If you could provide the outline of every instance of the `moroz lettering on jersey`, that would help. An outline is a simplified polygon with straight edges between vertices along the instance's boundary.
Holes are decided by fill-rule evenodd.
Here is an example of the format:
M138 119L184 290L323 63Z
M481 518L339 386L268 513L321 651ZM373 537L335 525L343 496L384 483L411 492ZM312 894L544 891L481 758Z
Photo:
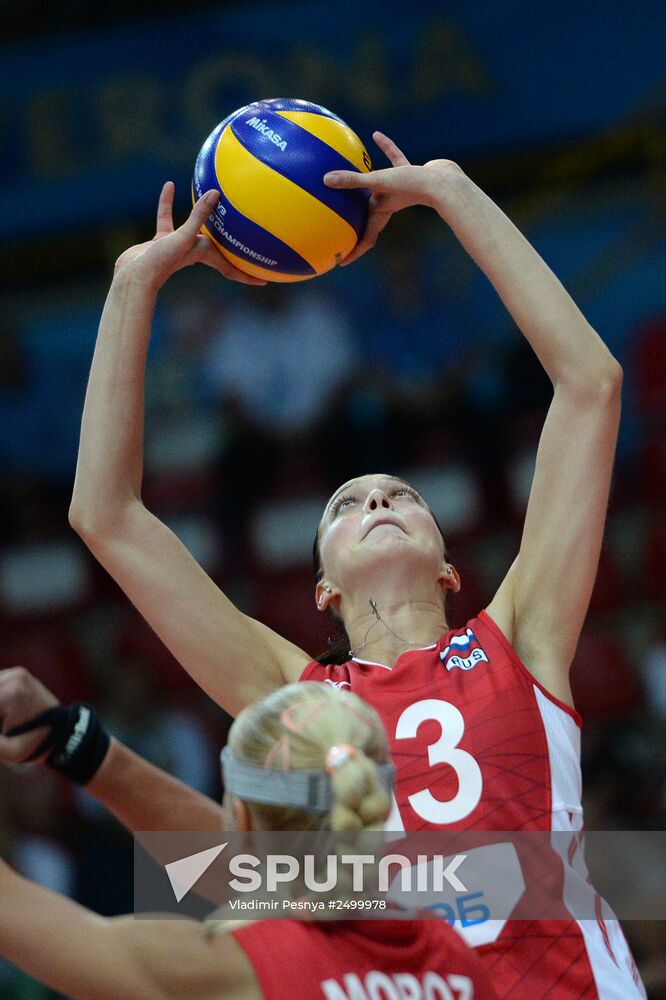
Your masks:
M317 922L267 920L236 928L232 932L253 966L265 1000L427 1000L498 1000L478 957L442 921L385 919Z
M583 830L580 759L580 717L534 679L488 614L482 611L464 627L445 633L434 646L403 652L393 667L355 658L342 665L308 664L300 680L319 681L353 691L377 709L387 730L396 771L395 797L387 830L569 831L567 851L556 841L561 863L562 896L568 920L539 921L483 919L483 900L453 925L478 950L501 997L539 999L556 995L559 1000L632 1000L646 996L618 921L591 886L582 855ZM575 920L565 906L574 899L590 898L590 909L599 919ZM516 904L522 892L520 862L516 861Z

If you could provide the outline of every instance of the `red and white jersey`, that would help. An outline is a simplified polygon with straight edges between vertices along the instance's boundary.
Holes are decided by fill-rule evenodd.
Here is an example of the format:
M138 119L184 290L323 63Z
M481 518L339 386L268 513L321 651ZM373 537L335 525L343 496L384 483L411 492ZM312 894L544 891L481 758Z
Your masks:
M497 994L490 984L479 958L447 925L435 920L387 920L335 922L262 921L231 931L251 962L266 1000L377 1000L387 998L408 998L412 1000L497 1000Z
M395 801L386 829L411 831L445 829L499 831L571 831L570 849L562 854L562 895L564 902L593 892L583 860L580 752L580 716L536 682L489 615L482 611L464 627L445 633L434 646L404 652L392 667L355 658L342 665L308 664L300 680L324 682L353 691L377 709L387 730L396 771ZM500 996L536 1000L552 996L555 988L558 1000L632 1000L646 996L618 922L607 905L597 897L592 904L600 919L579 921L460 920L454 926L470 944L478 947Z

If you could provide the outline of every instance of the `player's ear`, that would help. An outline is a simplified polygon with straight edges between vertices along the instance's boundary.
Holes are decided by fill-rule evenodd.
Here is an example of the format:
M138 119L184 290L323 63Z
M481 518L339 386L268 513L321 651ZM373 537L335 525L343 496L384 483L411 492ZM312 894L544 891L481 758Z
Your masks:
M315 591L315 598L318 611L325 611L333 599L333 591L331 586L324 581L321 581L317 583Z
M444 563L438 579L441 587L443 591L450 590L454 593L460 592L461 586L461 579L459 574L455 567L449 563Z

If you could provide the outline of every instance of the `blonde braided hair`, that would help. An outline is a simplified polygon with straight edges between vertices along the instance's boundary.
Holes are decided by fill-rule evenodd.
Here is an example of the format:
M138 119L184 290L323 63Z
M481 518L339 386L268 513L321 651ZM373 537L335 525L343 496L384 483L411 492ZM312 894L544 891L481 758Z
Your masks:
M261 829L288 830L326 829L336 832L354 832L382 828L390 807L390 799L379 777L376 765L389 760L389 749L385 730L375 710L351 692L341 691L326 683L304 682L285 686L243 710L230 730L229 748L236 759L275 770L311 771L322 770L330 774L333 803L328 815L320 816L299 807L279 806L246 801Z

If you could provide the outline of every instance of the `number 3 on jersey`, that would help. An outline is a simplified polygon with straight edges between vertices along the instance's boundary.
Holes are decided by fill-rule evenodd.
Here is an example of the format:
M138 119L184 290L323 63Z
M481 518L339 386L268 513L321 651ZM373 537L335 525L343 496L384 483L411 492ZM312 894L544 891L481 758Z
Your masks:
M458 708L449 702L437 699L426 699L413 704L403 711L398 721L395 735L397 740L413 738L423 722L433 720L441 726L440 738L428 746L428 759L431 767L441 763L453 767L458 779L458 791L452 799L445 801L435 798L427 787L407 797L411 807L420 818L436 825L452 824L465 818L476 808L482 796L482 774L479 766L473 755L457 747L464 734L464 719ZM386 824L386 830L405 830L394 795L391 814Z

